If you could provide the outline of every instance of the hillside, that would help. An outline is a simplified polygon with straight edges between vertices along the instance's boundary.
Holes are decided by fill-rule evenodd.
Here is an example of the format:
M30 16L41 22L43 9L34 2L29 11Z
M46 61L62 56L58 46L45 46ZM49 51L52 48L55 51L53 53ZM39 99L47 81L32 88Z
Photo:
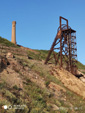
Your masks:
M48 51L44 50L34 50L20 46L18 44L18 46L13 44L7 40L0 37L0 113L84 113L85 111L85 82L63 69L60 70L59 68L54 65L54 61L50 61L53 63L46 65L44 63L44 62L48 53ZM85 66L79 62L78 63L78 70L83 73L85 73ZM4 105L7 105L8 109L4 109Z

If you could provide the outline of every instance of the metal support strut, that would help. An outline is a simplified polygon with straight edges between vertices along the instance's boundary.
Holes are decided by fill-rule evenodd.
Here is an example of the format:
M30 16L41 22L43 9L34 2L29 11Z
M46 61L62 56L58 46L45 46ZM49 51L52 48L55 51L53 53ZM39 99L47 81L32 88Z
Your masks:
M68 20L60 16L60 26L58 27L57 34L52 45L50 49L47 57L45 61L45 65L46 64L50 61L52 61L52 58L50 58L54 56L55 62L55 64L60 66L60 68L62 67L66 69L70 72L75 75L77 72L77 64L76 66L77 59L76 61L77 56L76 51L77 51L76 46L76 31L70 28L72 27L68 26ZM62 24L62 20L66 21L66 24Z

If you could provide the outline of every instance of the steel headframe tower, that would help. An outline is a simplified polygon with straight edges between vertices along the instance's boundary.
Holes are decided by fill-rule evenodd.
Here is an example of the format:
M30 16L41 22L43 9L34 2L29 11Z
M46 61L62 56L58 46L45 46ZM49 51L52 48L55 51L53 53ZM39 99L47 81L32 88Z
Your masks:
M77 55L76 40L76 31L70 28L72 27L68 26L68 20L62 17L60 17L60 25L58 29L57 34L52 45L50 50L46 59L45 64L47 64L49 60L53 58L55 59L55 63L57 66L57 63L60 67L60 68L62 67L66 69L70 72L75 75L76 73L77 75L77 67L76 63L77 63L76 57L77 59ZM66 24L62 24L62 20L66 21Z

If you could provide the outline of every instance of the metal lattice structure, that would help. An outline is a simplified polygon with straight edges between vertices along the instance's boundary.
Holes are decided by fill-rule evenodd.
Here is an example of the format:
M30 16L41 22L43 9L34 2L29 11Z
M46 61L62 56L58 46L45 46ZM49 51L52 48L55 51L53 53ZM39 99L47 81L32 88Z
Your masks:
M56 66L57 64L61 67L59 68L63 67L73 74L75 75L77 72L77 67L76 63L77 63L76 57L77 59L77 55L76 40L76 31L70 28L72 27L68 26L68 20L62 17L60 17L60 25L58 29L57 34L52 45L47 57L45 63L45 64L49 63L47 62L50 61L51 57L51 54L53 54L55 61ZM62 24L62 19L66 21L66 24Z

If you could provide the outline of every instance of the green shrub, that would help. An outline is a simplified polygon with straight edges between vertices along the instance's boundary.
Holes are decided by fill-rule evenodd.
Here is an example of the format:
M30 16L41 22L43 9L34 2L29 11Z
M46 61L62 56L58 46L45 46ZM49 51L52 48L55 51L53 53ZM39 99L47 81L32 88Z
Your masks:
M16 101L16 96L9 91L9 90L4 89L1 91L4 96L7 97L8 100L12 103L14 103L15 99Z
M46 81L45 84L47 86L47 88L50 83L50 81Z
M15 86L14 84L13 89L18 90L19 90L18 86L16 84Z
M4 88L6 85L6 83L5 82L1 82L0 85L0 89Z

